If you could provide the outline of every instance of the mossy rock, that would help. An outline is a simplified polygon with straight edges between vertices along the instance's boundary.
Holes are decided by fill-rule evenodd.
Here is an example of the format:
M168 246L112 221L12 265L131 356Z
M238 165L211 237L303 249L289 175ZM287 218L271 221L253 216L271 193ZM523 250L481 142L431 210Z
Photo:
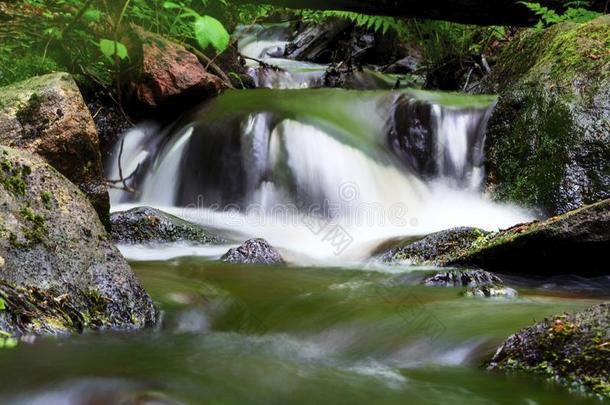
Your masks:
M108 225L109 207L109 199L104 177L98 137L93 119L73 78L67 73L54 73L32 78L0 88L0 144L24 150L42 156L47 162L80 188L87 196L95 208L104 224Z
M610 399L610 305L602 304L574 314L565 314L554 316L523 330L508 338L498 350L489 363L489 369L531 372L545 376L579 391L586 390L606 399Z
M562 274L578 274L582 276L593 276L610 274L606 259L610 246L610 199L587 206L547 220L518 225L510 229L491 234L473 243L469 248L461 250L454 259L445 264L451 266L476 266L489 271L509 273L551 275Z
M543 31L526 30L504 49L491 75L483 87L483 92L498 92L500 96L495 110L489 122L486 145L488 180L489 187L496 199L514 202L541 210L543 214L556 215L610 197L610 16L606 15L584 24L564 23L553 26Z
M475 242L485 237L490 233L476 228L460 227L439 232L429 235L419 240L410 240L400 246L393 248L381 255L381 259L387 263L414 265L429 265L442 266L451 261L456 259L461 251L470 247Z
M509 229L491 233L472 228L458 228L436 233L416 241L412 240L381 255L382 260L389 263L401 263L411 265L431 265L447 267L476 268L501 273L548 275L567 274L578 274L582 276L610 275L606 261L607 253L610 249L610 199L608 199L546 220L517 225Z
M38 156L0 145L0 335L18 335L36 333L79 332L88 329L136 329L155 324L157 312L151 299L143 289L125 260L115 247L86 196L75 186Z
M221 244L227 242L220 237L202 227L156 209L149 207L138 207L127 211L116 212L111 215L111 232L114 239L117 243L128 244L153 244L175 242L188 242L200 244Z

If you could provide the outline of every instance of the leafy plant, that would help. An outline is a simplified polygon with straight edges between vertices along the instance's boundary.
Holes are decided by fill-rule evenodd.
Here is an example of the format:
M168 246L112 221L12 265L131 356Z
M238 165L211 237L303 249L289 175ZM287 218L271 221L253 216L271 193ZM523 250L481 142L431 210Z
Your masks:
M404 26L401 21L393 17L370 15L352 12L342 11L320 11L304 10L296 13L306 21L319 22L325 19L334 18L342 18L353 22L359 27L370 29L380 32L385 33L392 28L399 32L404 31Z
M193 37L204 51L211 45L218 53L224 52L228 46L230 41L230 36L222 23L213 17L206 15L202 15L193 9L188 7L186 3L182 2L177 3L170 1L165 1L162 7L168 10L178 10L172 26L177 22L183 22L191 20Z
M540 17L540 19L535 27L536 29L540 30L548 26L559 23L566 22L582 23L590 21L601 15L600 13L587 9L590 5L589 1L576 0L574 1L570 1L565 4L566 8L564 13L560 14L554 10L537 3L534 3L523 1L518 2L523 5Z

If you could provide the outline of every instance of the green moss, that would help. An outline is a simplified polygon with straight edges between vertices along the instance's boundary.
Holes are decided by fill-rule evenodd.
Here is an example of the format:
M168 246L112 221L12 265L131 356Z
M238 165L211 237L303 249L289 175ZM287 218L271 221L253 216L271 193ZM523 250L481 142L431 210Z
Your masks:
M53 290L45 290L30 286L26 288L10 284L0 280L0 296L5 303L4 316L21 333L67 333L82 332L85 328L98 329L112 325L106 313L107 307L107 300L96 291L85 292L63 293ZM10 332L5 332L7 337L13 336Z
M11 52L6 49L0 49L0 86L3 86L30 78L31 77L62 70L55 61L48 57L43 60L42 56L30 53L25 55L15 56L15 51Z
M30 228L23 229L23 233L26 239L30 242L35 243L43 241L47 234L47 227L44 218L40 215L32 211L32 209L28 207L23 207L20 213L25 220L31 224Z
M607 373L607 365L610 360L610 340L607 334L609 309L607 305L600 305L579 313L570 315L562 314L545 320L539 324L519 332L515 338L510 338L492 360L493 367L501 370L522 371L531 372L545 376L579 391L590 392L602 398L610 398L610 377Z
M524 97L527 101L515 119L510 120L510 135L495 139L495 149L501 152L502 156L494 156L495 168L494 172L499 185L496 190L496 197L503 200L515 201L531 207L556 207L558 203L555 198L564 176L564 171L570 161L569 151L575 139L570 132L573 127L571 112L569 108L561 98L554 94L545 94L544 88L532 87L526 94L514 96L518 98ZM504 113L501 107L497 113Z
M27 166L19 167L15 165L9 160L4 157L0 159L0 183L5 189L7 191L17 196L24 196L26 191L26 185L25 178L31 174L31 168Z
M49 192L42 192L41 195L41 200L43 204L43 205L46 209L50 210L53 208L52 201L52 194Z

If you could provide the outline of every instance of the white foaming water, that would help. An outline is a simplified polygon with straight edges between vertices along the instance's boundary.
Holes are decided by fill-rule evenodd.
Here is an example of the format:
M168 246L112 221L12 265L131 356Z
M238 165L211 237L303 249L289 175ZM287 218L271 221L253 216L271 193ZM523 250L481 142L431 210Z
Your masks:
M400 167L387 156L382 155L377 159L354 147L343 144L317 127L289 119L281 120L273 129L264 115L248 117L242 137L251 142L242 150L247 176L246 182L247 206L240 209L233 205L213 208L191 204L175 205L179 180L190 174L180 170L180 163L189 149L188 142L193 135L192 127L180 131L160 152L141 186L142 192L130 204L154 206L190 221L235 235L238 241L260 236L280 249L288 260L304 264L330 264L353 265L367 259L377 245L391 238L425 234L459 226L472 226L492 230L503 228L528 219L528 214L516 208L493 203L469 187L457 189L442 177L432 181L424 181ZM183 255L220 256L224 250L180 245L154 252L157 259ZM144 259L151 252L131 247L122 249L129 258ZM446 142L445 147L463 150L449 152L457 162L464 152L462 142ZM452 127L453 132L465 137L465 120L453 120ZM278 172L290 173L290 181L286 183L279 180ZM126 208L115 204L114 211ZM262 180L266 172L271 173L266 180ZM130 148L137 153L141 153L139 148Z
M326 66L318 64L285 59L278 57L284 54L288 41L281 39L259 39L255 36L250 35L239 41L239 51L246 59L249 74L254 80L256 87L261 88L288 89L301 89L322 86ZM262 61L272 68L263 68L258 61Z
M275 91L245 92L213 100L211 108L168 134L136 129L126 134L122 162L125 176L140 168L130 182L136 193L114 191L111 196L114 211L136 206L152 206L214 230L237 244L251 238L263 238L279 249L287 260L295 263L348 266L362 264L381 243L393 238L423 235L459 226L469 226L495 230L532 219L531 214L518 208L491 202L482 194L484 128L492 107L446 107L420 92L361 92L338 90ZM291 66L290 72L277 72L258 84L282 89L307 87L320 77L318 70L301 76L294 62L271 57L282 52L286 42L271 40L251 40L240 45L242 54ZM181 256L219 257L228 247L173 245L166 248L122 247L126 256L133 259L167 258ZM213 115L220 111L232 111L237 104L239 112L226 122ZM108 171L116 171L118 158L116 153Z

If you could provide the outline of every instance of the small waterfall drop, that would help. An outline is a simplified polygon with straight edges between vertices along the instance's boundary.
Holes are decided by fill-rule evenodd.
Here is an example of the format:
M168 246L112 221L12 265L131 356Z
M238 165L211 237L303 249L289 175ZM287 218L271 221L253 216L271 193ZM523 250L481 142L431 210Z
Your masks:
M471 226L493 230L531 219L531 215L517 208L490 202L483 196L485 127L495 102L494 97L461 95L410 90L374 90L313 89L322 86L327 66L282 59L290 34L288 26L279 25L271 28L251 27L249 32L238 32L240 53L247 58L250 75L261 89L227 92L162 130L145 125L128 132L117 146L107 170L110 178L117 179L121 168L130 191L114 190L111 195L114 210L143 205L153 206L213 229L238 242L255 237L262 237L281 250L287 259L300 263L357 263L367 258L378 245L393 238L421 235L458 226ZM362 83L383 89L391 88L396 79L377 72L357 73ZM181 254L199 254L190 248Z
M484 127L493 103L493 99L460 98L461 106L437 99L437 93L370 91L320 90L263 90L227 93L176 124L169 131L144 133L135 130L125 136L138 143L125 142L122 167L135 193L113 193L114 210L133 205L150 205L217 230L240 240L261 236L282 250L288 259L303 263L357 262L366 258L377 245L391 238L425 234L458 226L472 226L488 229L498 229L529 219L527 212L487 201L482 194ZM137 167L135 174L124 168ZM116 156L110 167L118 166Z

